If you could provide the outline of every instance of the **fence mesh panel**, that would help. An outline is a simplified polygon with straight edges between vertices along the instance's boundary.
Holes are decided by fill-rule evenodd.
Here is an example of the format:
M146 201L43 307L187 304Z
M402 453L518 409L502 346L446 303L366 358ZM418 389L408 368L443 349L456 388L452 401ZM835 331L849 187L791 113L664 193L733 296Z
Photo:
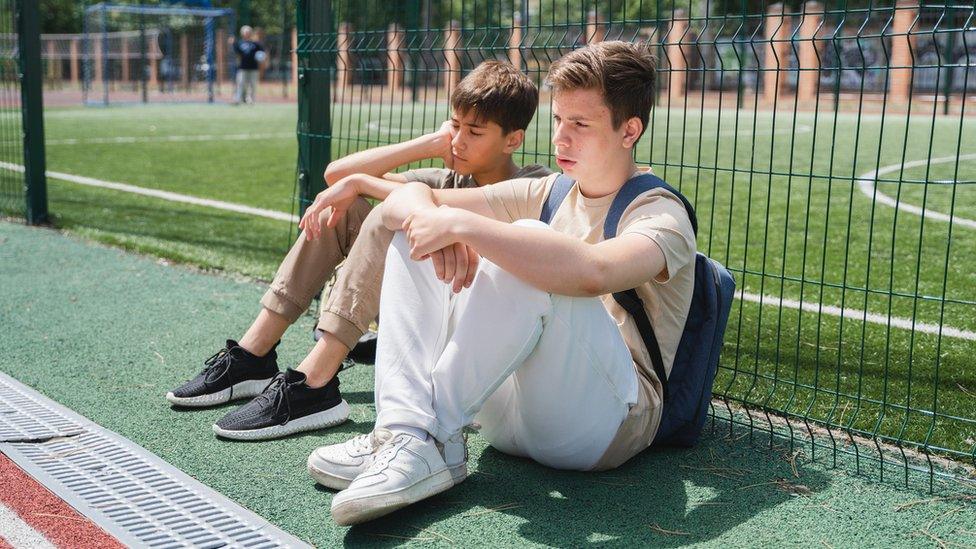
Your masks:
M732 311L715 387L715 415L737 418L759 432L783 431L811 457L848 452L880 464L881 474L909 474L917 451L929 476L946 468L933 466L933 455L971 463L976 455L976 376L970 357L976 352L976 124L972 116L976 86L976 26L973 5L860 4L845 8L811 2L800 4L737 3L446 1L417 0L394 4L335 1L317 7L299 0L298 56L306 105L327 101L328 112L300 109L303 169L315 174L328 159L431 132L449 115L448 93L462 76L484 59L508 59L526 71L542 90L541 105L516 161L554 165L550 137L550 94L543 81L551 61L573 49L598 40L650 41L659 55L658 101L635 157L689 197L700 218L699 249L727 265L737 278L739 292ZM780 430L778 417L795 420ZM313 196L315 176L304 199Z

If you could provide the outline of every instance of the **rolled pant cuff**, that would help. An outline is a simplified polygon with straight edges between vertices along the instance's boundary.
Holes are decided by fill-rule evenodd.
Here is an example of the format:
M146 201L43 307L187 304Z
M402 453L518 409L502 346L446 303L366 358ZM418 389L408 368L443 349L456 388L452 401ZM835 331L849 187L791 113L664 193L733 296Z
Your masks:
M308 307L303 307L288 298L283 292L279 292L272 288L267 290L260 302L263 307L285 318L289 323L295 323Z
M319 329L329 333L336 337L340 342L350 349L355 347L365 331L346 318L330 311L322 311L317 326Z
M400 425L418 428L426 431L439 440L437 436L438 428L439 427L436 418L418 411L404 408L398 408L383 410L379 412L375 423L376 427L388 428L396 425Z

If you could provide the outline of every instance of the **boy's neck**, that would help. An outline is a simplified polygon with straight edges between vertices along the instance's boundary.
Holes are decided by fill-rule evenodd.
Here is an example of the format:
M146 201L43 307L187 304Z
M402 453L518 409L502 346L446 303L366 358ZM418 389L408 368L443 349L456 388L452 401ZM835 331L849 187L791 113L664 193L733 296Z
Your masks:
M637 166L629 156L627 160L608 168L606 172L597 180L588 181L581 179L578 181L581 194L588 198L600 198L617 192L637 171Z
M493 169L488 171L470 174L478 186L484 186L489 185L513 178L519 168L509 156L507 162L500 163Z

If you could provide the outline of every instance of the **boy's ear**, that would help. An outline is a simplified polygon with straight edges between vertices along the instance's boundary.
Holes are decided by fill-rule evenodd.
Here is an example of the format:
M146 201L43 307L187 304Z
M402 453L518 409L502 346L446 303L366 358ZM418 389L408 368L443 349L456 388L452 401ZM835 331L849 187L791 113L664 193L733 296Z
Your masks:
M506 154L512 154L521 147L524 140L525 130L519 129L505 134L505 145L504 150Z
M641 136L643 129L643 122L637 117L632 117L624 123L624 129L623 144L625 148L632 148Z

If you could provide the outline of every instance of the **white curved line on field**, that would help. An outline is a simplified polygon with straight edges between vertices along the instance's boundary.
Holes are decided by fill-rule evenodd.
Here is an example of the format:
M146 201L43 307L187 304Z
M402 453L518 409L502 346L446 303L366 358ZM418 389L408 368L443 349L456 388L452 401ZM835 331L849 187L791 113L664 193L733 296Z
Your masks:
M88 177L52 171L48 170L45 175L50 178L93 187L108 189L151 197L174 202L206 207L283 221L298 222L299 218L292 214L217 200L201 198L172 192L145 188L122 183L111 182ZM22 173L26 170L23 165L4 162L0 162L0 168Z
M854 320L934 335L941 333L942 336L972 341L976 341L976 332L942 325L918 322L910 318L896 317L889 317L883 314L871 313L861 310L821 304L816 302L802 302L785 298L781 299L774 296L754 294L739 290L735 295L741 300L758 304L846 318Z
M870 199L879 203L922 217L952 223L970 228L976 229L976 220L969 219L951 215L899 201L877 190L875 183L879 177L899 170L903 167L907 169L932 164L939 164L953 162L957 160L969 160L976 159L976 153L958 156L951 156L929 159L924 159L888 165L865 173L858 177L858 185L861 192Z

